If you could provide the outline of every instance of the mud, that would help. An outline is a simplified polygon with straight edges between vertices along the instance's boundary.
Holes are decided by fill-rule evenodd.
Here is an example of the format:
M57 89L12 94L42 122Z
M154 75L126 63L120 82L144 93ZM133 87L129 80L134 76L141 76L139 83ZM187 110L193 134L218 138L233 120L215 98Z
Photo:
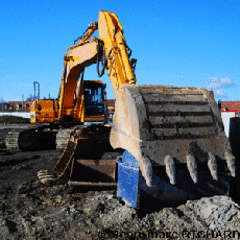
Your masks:
M12 155L4 155L2 152L0 172L1 170L0 185L0 239L7 239L108 239L115 239L117 236L120 239L137 239L135 238L147 239L158 236L165 236L164 239L193 239L193 234L208 235L207 239L211 239L217 234L223 235L228 233L235 234L240 234L240 207L230 197L222 196L218 196L192 201L174 208L164 208L145 215L126 205L122 200L117 198L114 190L108 191L93 191L85 192L80 189L74 189L65 184L53 186L44 186L36 179L36 172L44 167L51 168L57 160L57 155L56 151L45 151L39 155L34 152L25 157L20 153Z
M37 171L44 169L50 169L54 166L61 154L59 150L54 150L30 152L18 152L12 153L1 147L0 152L0 239L150 239L154 238L165 239L232 239L240 237L240 206L231 197L221 196L216 196L187 202L179 206L172 207L160 206L152 208L153 203L144 201L140 202L140 212L127 206L121 199L117 198L115 190L103 191L88 191L78 188L74 188L70 187L65 183L53 186L46 186L40 183L37 177Z

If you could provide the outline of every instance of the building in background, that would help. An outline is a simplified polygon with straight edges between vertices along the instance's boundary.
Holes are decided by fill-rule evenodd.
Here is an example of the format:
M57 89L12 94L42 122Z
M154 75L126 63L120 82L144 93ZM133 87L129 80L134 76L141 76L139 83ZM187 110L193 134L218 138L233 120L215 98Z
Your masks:
M9 102L0 103L0 112L30 112L30 107L33 102L34 101L7 101ZM106 101L106 105L108 113L108 117L111 121L114 112L115 110L115 99L109 99L107 100Z
M240 113L240 101L221 101L221 111L234 111L238 113Z
M4 107L3 111L6 112L28 112L30 111L30 107L33 101L10 101L6 103L3 103ZM1 104L0 106L0 111L1 109Z
M115 101L117 100L113 99L107 99L106 102L108 114L108 118L111 122L115 109Z
M240 101L222 101L220 102L219 103L219 107L221 111L221 115L223 122L224 126L224 130L227 137L230 137L230 130L232 126L231 125L236 123L238 119L235 119L239 117L240 117Z
M5 103L0 103L0 112L4 112L8 110L9 108L9 104L4 102Z

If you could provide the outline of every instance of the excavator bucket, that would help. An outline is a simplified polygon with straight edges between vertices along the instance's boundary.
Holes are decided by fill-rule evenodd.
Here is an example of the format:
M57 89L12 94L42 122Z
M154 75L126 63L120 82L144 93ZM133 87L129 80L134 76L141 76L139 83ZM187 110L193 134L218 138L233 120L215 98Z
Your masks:
M206 162L207 170L215 181L218 180L218 165L225 162L232 176L235 177L235 160L231 152L230 143L225 135L221 116L212 93L203 88L180 87L148 85L129 85L123 84L120 88L117 96L113 121L110 137L110 142L113 148L119 148L126 149L139 163L141 172L146 181L147 186L151 187L153 179L153 168L156 166L165 166L165 171L171 184L175 185L178 180L177 175L178 167L186 166L193 183L198 183L198 166L202 163Z
M53 170L42 170L38 172L38 177L41 182L45 184L67 181L70 186L79 186L85 188L117 188L117 158L122 155L123 151L121 150L114 150L109 143L109 134L110 128L107 126L98 125L94 126L80 126L75 128L70 134L67 145Z

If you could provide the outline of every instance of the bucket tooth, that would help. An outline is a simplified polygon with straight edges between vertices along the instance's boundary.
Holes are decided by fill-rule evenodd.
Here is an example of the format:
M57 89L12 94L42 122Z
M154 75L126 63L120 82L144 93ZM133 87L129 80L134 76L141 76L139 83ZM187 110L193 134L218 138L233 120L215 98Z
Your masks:
M216 181L218 180L217 169L217 162L215 156L210 152L208 152L208 166L211 174L214 180Z
M197 183L197 164L195 159L193 155L189 154L188 153L186 157L187 161L187 166L191 177L194 183Z
M142 173L145 178L147 186L150 187L152 187L153 179L153 172L152 165L150 159L146 156L144 157L142 157L142 161L144 162L144 165L142 169Z
M40 170L37 174L38 177L41 183L42 182L44 184L50 183L52 181L56 181L61 174L55 171L47 170Z
M229 152L225 152L225 158L227 162L227 166L230 172L232 177L235 177L236 175L235 159L235 157Z
M173 158L169 155L167 155L164 159L166 170L166 172L169 178L171 184L174 185L176 184L176 168Z

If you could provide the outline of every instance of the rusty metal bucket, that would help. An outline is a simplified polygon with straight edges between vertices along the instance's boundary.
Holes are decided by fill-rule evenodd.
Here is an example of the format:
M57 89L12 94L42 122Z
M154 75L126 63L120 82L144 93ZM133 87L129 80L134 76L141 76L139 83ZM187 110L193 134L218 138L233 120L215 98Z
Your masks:
M144 85L129 85L123 84L120 88L117 96L113 121L110 137L110 142L113 148L120 148L125 149L133 155L139 163L141 172L145 179L148 186L152 186L153 174L153 166L165 166L168 177L172 185L176 184L176 174L178 165L185 164L194 183L198 183L198 163L206 162L209 171L214 180L218 180L217 169L217 161L224 161L229 169L232 176L235 176L235 160L232 154L229 141L225 135L221 116L217 104L214 99L212 93L203 88L178 87L168 86Z
M116 188L117 184L117 159L119 155L123 152L115 150L110 146L109 141L109 126L105 129L98 130L97 128L92 132L86 129L86 134L84 138L82 133L77 135L76 133L75 138L76 146L74 152L71 169L70 180L69 184L77 186L102 187L107 187L111 186Z

